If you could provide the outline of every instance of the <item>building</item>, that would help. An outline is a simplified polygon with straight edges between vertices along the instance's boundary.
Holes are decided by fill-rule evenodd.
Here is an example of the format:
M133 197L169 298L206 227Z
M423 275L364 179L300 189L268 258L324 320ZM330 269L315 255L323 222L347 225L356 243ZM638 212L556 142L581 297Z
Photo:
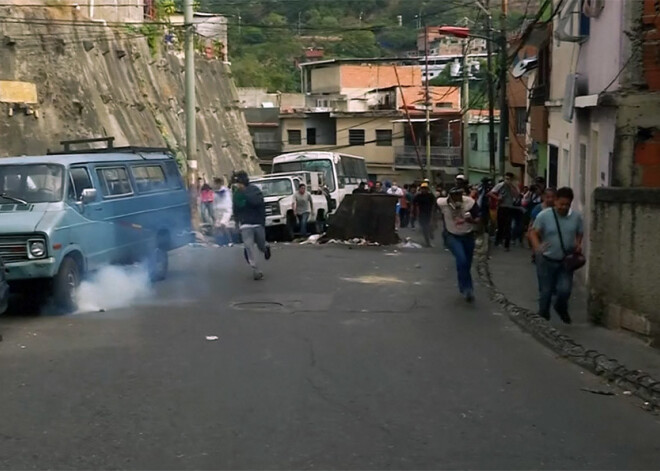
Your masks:
M219 55L221 60L228 61L228 25L226 17L218 14L198 12L193 13L193 21L197 35L206 43L208 57L209 56ZM183 12L179 12L169 16L169 22L174 26L183 26L185 22ZM212 50L214 45L219 43L221 45L220 50L216 52Z
M282 145L280 125L280 114L295 109L305 108L305 97L299 93L269 93L263 88L238 88L239 105L243 110L256 153L260 163L261 170L269 174L272 168L272 158L282 153Z
M521 45L518 38L512 39L510 46L519 50L513 65L508 74L507 89L509 133L508 138L508 148L509 164L517 170L519 181L530 184L536 176L546 176L547 171L548 125L548 110L544 104L548 96L550 75L550 51L552 39L552 27L548 25L538 25L528 37L526 44Z
M467 168L466 172L470 183L473 184L480 182L483 177L490 176L489 126L489 110L469 110L468 113L469 118L468 123L469 147L466 151L467 155ZM494 117L494 121L496 129L495 134L495 163L496 173L499 174L498 138L499 134L500 114L499 110L495 110Z
M422 177L421 167L426 166L425 131L425 90L421 84L421 71L415 61L344 59L301 64L303 91L306 103L304 108L281 112L281 137L283 152L306 150L335 150L366 157L370 179L412 181ZM431 165L435 176L440 179L453 178L461 164L460 105L460 90L456 87L430 87L431 119Z
M574 209L582 212L585 220L585 250L589 264L579 275L589 286L589 309L593 320L613 327L631 330L660 346L660 316L655 298L660 271L657 255L660 251L659 225L660 217L660 64L658 42L660 35L657 1L615 2L567 0L553 21L552 59L549 94L546 104L549 112L547 177L551 185L573 187L575 194Z
M112 23L140 23L144 21L145 15L152 11L154 7L154 0L89 0L82 2L69 0L60 3L67 3L73 6L80 4L83 13L90 18L94 20L101 20Z

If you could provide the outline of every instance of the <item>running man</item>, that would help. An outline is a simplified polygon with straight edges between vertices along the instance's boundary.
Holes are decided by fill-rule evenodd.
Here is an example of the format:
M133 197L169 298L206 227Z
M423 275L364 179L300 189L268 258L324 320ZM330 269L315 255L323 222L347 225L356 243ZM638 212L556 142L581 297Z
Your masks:
M252 267L254 280L261 280L264 276L257 263L258 251L262 252L268 261L271 256L271 251L265 236L265 204L263 194L257 186L250 184L249 177L245 171L238 171L233 178L237 185L237 190L234 195L233 208L235 219L240 230L244 246L244 254L247 262Z
M438 198L438 203L443 219L446 230L446 244L456 260L459 290L468 302L472 302L474 298L474 292L471 269L475 245L474 230L479 221L479 207L471 197L465 195L463 188L455 187L450 190L448 198Z

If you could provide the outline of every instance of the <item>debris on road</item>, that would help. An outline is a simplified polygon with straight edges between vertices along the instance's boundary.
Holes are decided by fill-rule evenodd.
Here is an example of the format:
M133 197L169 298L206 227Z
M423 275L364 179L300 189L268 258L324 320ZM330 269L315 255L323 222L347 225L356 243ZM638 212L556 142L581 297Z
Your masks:
M609 396L614 396L615 394L614 392L607 390L589 388L583 387L585 388L581 388L582 391L589 392L593 394Z
M412 240L408 237L405 241L398 244L397 245L398 247L403 248L412 248L419 249L423 248L423 246L417 243L410 241Z
M218 336L214 336L213 335L209 336L206 336L206 340L209 341L216 341L220 338Z
M322 236L322 234L313 234L306 239L300 243L301 245L312 244L317 244L319 240Z

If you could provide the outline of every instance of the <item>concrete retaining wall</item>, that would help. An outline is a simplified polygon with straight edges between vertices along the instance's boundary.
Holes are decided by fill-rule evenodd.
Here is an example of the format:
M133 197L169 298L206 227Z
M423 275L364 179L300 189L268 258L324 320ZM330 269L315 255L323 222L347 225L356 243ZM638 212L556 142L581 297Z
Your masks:
M629 330L647 338L653 346L660 348L660 305L657 298L660 292L660 189L640 188L597 188L594 193L594 203L589 264L589 312L592 319L609 327Z
M92 24L69 9L47 8L0 8L0 15L14 18L14 22L0 24L0 36L5 38L0 45L0 81L13 81L36 84L37 104L12 102L11 97L0 100L0 156L42 154L59 148L59 141L67 139L112 136L116 137L115 146L125 145L169 147L183 160L185 147L184 92L183 57L174 51L164 51L160 38L154 37L150 46L144 36L124 27L106 27L101 24ZM209 179L215 176L230 175L233 170L243 169L252 174L260 173L258 162L228 65L216 60L198 58L196 63L198 156L200 174Z

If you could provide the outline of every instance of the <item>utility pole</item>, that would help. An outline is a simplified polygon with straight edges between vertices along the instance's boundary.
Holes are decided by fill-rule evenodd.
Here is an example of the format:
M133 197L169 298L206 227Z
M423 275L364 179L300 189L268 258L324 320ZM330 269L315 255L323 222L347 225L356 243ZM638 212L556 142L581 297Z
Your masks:
M509 128L509 118L507 98L507 82L508 64L507 49L506 26L506 22L508 11L508 0L502 0L502 8L501 31L499 40L500 46L499 63L500 103L500 123L499 146L499 157L500 173L503 178L506 171L505 167L506 159L506 145Z
M495 140L495 134L494 111L495 99L493 79L492 56L493 51L492 42L493 38L492 25L492 18L489 7L489 0L486 1L487 18L487 66L488 70L487 79L489 114L489 134L488 138L489 146L489 167L491 178L496 178Z
M432 180L431 161L431 136L430 113L430 109L432 105L430 98L429 61L428 31L425 25L424 28L424 32L425 64L425 107L426 129L426 176L430 184Z
M462 112L463 130L462 135L463 157L463 173L469 182L469 153L470 147L469 132L469 111L470 107L469 100L469 84L468 55L470 39L468 37L463 43L462 84Z
M197 167L196 153L197 148L196 125L195 73L194 50L193 0L184 0L184 7L185 39L185 109L186 131L187 174L190 185L194 185L196 181Z

